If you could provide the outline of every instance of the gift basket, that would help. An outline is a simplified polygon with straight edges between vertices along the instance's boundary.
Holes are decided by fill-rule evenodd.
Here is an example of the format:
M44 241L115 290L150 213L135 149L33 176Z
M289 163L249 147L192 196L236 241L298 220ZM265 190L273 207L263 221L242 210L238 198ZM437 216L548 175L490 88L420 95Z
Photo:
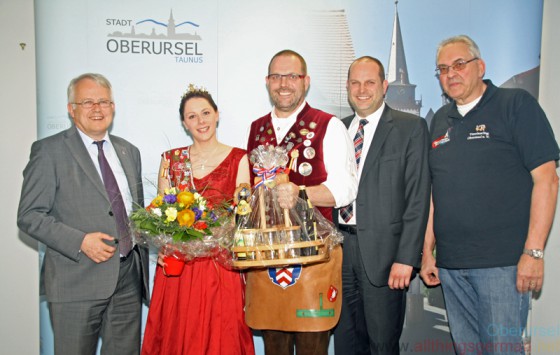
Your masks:
M248 188L241 189L234 198L237 204L236 219L232 251L232 267L240 269L285 266L295 264L308 264L327 261L334 246L341 243L343 238L331 222L324 218L319 211L312 206L306 194L305 186L300 186L299 196L293 208L284 208L280 207L275 186L288 181L288 161L288 148L283 146L260 145L250 153L250 158L256 178L254 187L251 192ZM296 158L292 155L291 160Z

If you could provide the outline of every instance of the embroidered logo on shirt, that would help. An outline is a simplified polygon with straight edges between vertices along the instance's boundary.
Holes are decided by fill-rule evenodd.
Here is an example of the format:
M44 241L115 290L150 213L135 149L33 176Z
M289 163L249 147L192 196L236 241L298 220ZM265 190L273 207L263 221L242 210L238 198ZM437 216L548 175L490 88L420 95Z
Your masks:
M451 128L447 128L449 129L446 132L446 134L434 140L431 145L433 150L434 149L437 148L437 147L446 143L450 141L449 133L450 133Z
M480 124L475 127L475 132L471 132L467 138L467 140L480 139L489 139L490 137L490 133L486 131L486 125L484 124Z

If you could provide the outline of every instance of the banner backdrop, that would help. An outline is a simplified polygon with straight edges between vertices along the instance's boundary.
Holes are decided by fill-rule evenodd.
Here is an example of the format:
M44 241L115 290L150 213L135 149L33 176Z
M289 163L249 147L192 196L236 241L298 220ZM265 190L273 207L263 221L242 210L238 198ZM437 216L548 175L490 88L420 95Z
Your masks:
M116 109L112 132L136 144L142 153L146 200L154 196L160 153L171 148L190 144L191 140L182 127L178 112L179 100L189 83L206 87L216 100L220 110L219 140L230 145L242 147L250 122L271 109L265 84L269 59L278 51L287 48L298 51L307 61L311 84L307 98L311 105L341 117L352 113L347 103L345 84L348 66L357 57L369 54L380 59L385 65L390 87L386 100L394 107L417 113L429 120L442 103L441 89L435 77L435 51L439 42L449 36L465 33L477 41L487 65L487 75L496 85L523 87L537 96L542 13L542 1L518 0L513 7L510 0L401 0L310 0L306 1L234 0L164 0L155 2L146 0L35 0L37 53L38 135L40 139L68 128L72 123L66 111L66 88L71 79L85 72L101 72L112 82ZM426 290L416 279L409 292L409 302L401 352L452 353L444 308L439 289ZM41 354L53 354L52 336L46 303L41 296ZM264 353L261 339L256 337L257 353Z

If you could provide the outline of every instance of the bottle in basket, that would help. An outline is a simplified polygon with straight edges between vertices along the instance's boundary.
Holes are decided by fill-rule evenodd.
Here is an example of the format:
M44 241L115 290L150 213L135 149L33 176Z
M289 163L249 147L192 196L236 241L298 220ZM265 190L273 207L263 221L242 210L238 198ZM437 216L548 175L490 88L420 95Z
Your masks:
M238 193L239 201L235 210L235 218L236 228L234 238L234 246L245 246L243 233L242 235L241 230L245 228L249 228L248 223L251 210L248 199L250 194L250 190L244 188ZM247 254L239 252L236 256L236 260L247 260Z
M301 241L312 241L316 240L317 232L317 227L316 220L313 207L307 195L306 190L304 185L299 186L299 197L306 203L298 203L297 208L299 216L301 220ZM301 248L301 256L308 256L317 255L317 247L307 247L305 248Z

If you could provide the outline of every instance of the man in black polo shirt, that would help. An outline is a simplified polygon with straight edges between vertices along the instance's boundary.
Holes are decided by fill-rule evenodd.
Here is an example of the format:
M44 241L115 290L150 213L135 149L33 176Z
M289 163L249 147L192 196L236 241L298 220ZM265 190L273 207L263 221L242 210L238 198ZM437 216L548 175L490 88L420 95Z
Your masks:
M442 88L454 102L443 107L435 114L431 124L431 148L429 160L432 177L432 206L424 243L421 276L428 286L442 283L451 331L457 353L497 352L502 353L523 353L522 333L526 325L530 291L541 291L544 270L543 251L552 222L557 199L558 181L556 162L559 158L559 149L547 118L536 100L523 90L498 88L489 80L483 80L485 65L477 45L467 36L461 35L442 41L437 52L437 70ZM433 252L437 239L437 267Z

